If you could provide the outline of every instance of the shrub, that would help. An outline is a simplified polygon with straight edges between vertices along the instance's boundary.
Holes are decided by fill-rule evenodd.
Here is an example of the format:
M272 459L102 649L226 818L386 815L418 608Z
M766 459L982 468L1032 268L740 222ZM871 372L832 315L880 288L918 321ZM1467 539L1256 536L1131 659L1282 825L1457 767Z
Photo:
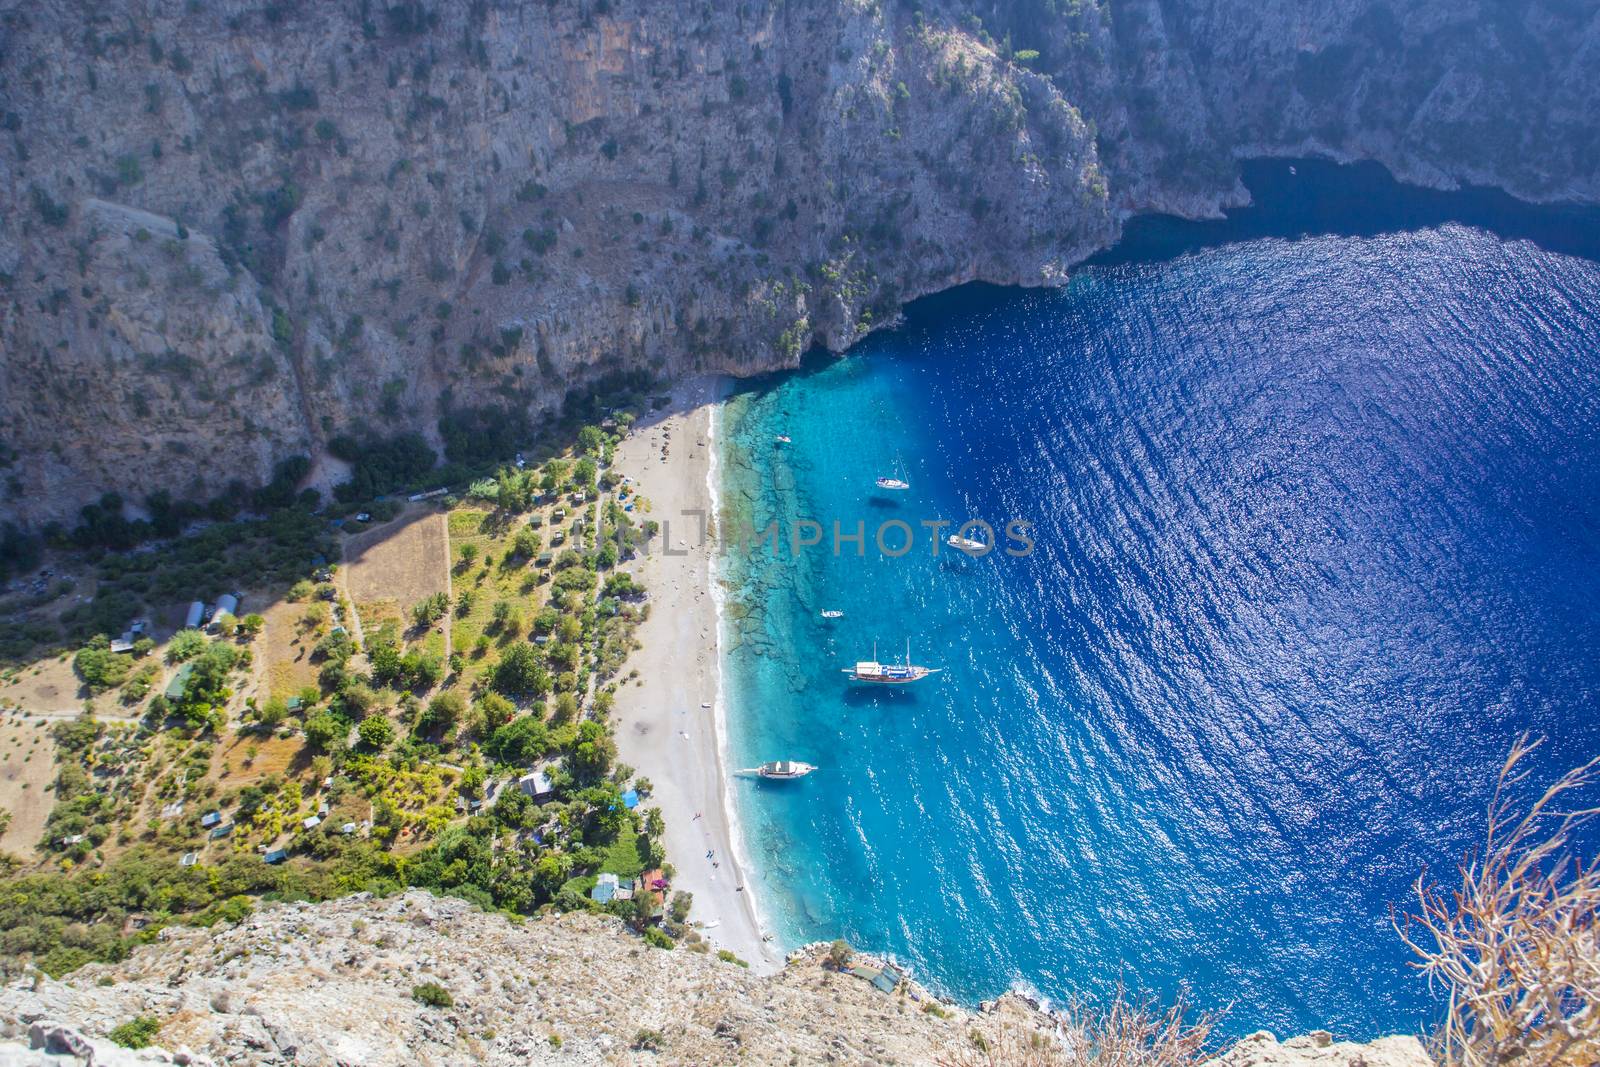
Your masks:
M853 948L844 939L836 939L830 946L828 959L830 964L837 970L842 970L848 966L853 955Z
M110 1039L119 1046L131 1049L141 1049L149 1047L161 1027L160 1021L150 1016L139 1016L114 1028L109 1035Z
M658 928L652 927L645 931L643 937L646 943L654 947L666 950L670 950L675 947L675 943L670 936Z
M448 991L436 982L428 982L413 987L412 996L417 1002L429 1007L446 1008L453 1006L453 999Z

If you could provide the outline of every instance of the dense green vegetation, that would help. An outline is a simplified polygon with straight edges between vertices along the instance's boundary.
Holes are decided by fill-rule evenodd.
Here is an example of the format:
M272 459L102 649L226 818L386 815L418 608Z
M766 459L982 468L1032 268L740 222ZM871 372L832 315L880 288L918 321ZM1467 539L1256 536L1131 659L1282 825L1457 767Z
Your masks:
M647 535L615 499L596 501L601 489L627 494L608 469L615 434L591 425L574 434L579 452L535 466L505 465L479 480L447 521L457 599L426 595L398 618L367 622L363 647L340 622L352 611L334 584L309 581L316 557L336 553L323 521L291 509L256 522L222 524L147 552L100 558L98 577L105 600L94 619L119 628L141 605L213 595L246 567L276 577L306 609L299 626L316 680L288 700L276 693L233 710L233 688L252 660L262 617L216 619L217 636L181 630L159 652L144 638L130 652L112 652L104 632L90 636L74 657L75 671L93 693L120 689L126 705L146 712L137 726L108 726L89 716L57 727L56 803L40 848L59 871L29 871L9 858L0 874L0 949L59 974L91 959L116 959L166 921L207 922L246 915L253 899L324 898L361 890L385 893L415 885L512 912L599 908L588 894L604 871L629 880L664 863L660 812L631 810L623 799L633 771L618 764L607 719L617 692L608 681L624 661L646 607L639 586L611 569ZM395 478L421 451L406 442L360 452L374 479ZM642 929L658 917L682 933L657 894L607 905ZM535 800L518 788L517 779L538 766L550 787ZM459 650L446 661L434 629L448 615ZM163 664L180 671L163 693L149 694ZM261 862L269 848L294 854L291 863ZM564 542L558 559L542 553L544 536ZM271 771L250 768L273 745ZM172 861L184 851L203 858L187 868Z

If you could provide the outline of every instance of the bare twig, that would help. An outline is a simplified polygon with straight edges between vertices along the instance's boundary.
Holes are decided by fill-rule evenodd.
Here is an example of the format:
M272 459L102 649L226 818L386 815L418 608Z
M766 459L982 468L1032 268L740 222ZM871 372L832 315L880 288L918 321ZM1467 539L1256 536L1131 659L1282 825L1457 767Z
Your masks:
M1396 930L1420 960L1414 965L1448 993L1446 1017L1436 1039L1438 1057L1451 1067L1591 1067L1600 1062L1600 930L1596 920L1600 898L1600 856L1586 862L1572 855L1573 832L1600 812L1600 808L1570 806L1574 793L1600 782L1600 757L1563 775L1523 811L1512 795L1528 775L1518 767L1540 745L1524 735L1516 741L1501 769L1491 802L1483 851L1463 861L1457 886L1448 893L1422 875L1416 883L1417 912L1396 923Z

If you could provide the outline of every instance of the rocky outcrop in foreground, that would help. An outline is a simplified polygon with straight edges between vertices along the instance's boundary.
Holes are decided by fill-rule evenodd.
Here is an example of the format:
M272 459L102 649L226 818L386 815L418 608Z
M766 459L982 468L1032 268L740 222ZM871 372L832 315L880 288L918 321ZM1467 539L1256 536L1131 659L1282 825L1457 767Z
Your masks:
M320 1065L693 1063L804 1064L818 1063L931 1064L970 1054L981 1044L995 1049L1054 1040L1054 1021L1019 998L1007 996L976 1013L940 1002L912 982L886 994L864 980L826 970L821 949L799 953L780 974L766 978L711 955L651 948L612 919L575 915L514 923L460 901L414 892L388 900L359 895L329 903L274 906L233 927L171 930L123 964L87 966L61 981L27 980L0 991L0 1064L151 1062ZM1391 1038L1365 1046L1333 1043L1320 1034L1279 1044L1263 1033L1245 1040L1218 1063L1223 1067L1426 1067L1428 1061L1412 1038ZM112 1029L142 1015L161 1021L154 1048L135 1054L101 1041ZM415 987L432 982L449 992L449 1006L427 1007L412 996Z

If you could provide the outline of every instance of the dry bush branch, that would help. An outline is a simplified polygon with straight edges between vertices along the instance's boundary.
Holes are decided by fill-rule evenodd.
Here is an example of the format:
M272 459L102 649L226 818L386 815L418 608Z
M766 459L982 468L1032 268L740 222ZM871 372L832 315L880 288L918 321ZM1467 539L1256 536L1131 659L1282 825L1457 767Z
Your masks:
M1524 735L1514 744L1500 772L1488 812L1487 834L1481 854L1468 857L1461 866L1459 884L1448 892L1421 876L1415 886L1419 912L1395 923L1401 938L1420 957L1415 966L1448 992L1447 1014L1436 1040L1437 1056L1451 1067L1592 1067L1600 1062L1600 911L1600 856L1586 862L1572 854L1574 832L1600 812L1600 808L1570 807L1576 793L1600 782L1600 758L1566 773L1523 810L1513 795L1528 773L1517 768L1539 746Z
M1162 1010L1150 999L1133 1001L1121 985L1106 1006L1075 1005L1062 1012L1054 1035L1023 1028L1009 1028L986 1047L977 1047L954 1058L939 1060L942 1067L1187 1067L1210 1059L1209 1039L1218 1017L1204 1012L1191 1022L1186 1019L1189 1010L1183 1000Z

